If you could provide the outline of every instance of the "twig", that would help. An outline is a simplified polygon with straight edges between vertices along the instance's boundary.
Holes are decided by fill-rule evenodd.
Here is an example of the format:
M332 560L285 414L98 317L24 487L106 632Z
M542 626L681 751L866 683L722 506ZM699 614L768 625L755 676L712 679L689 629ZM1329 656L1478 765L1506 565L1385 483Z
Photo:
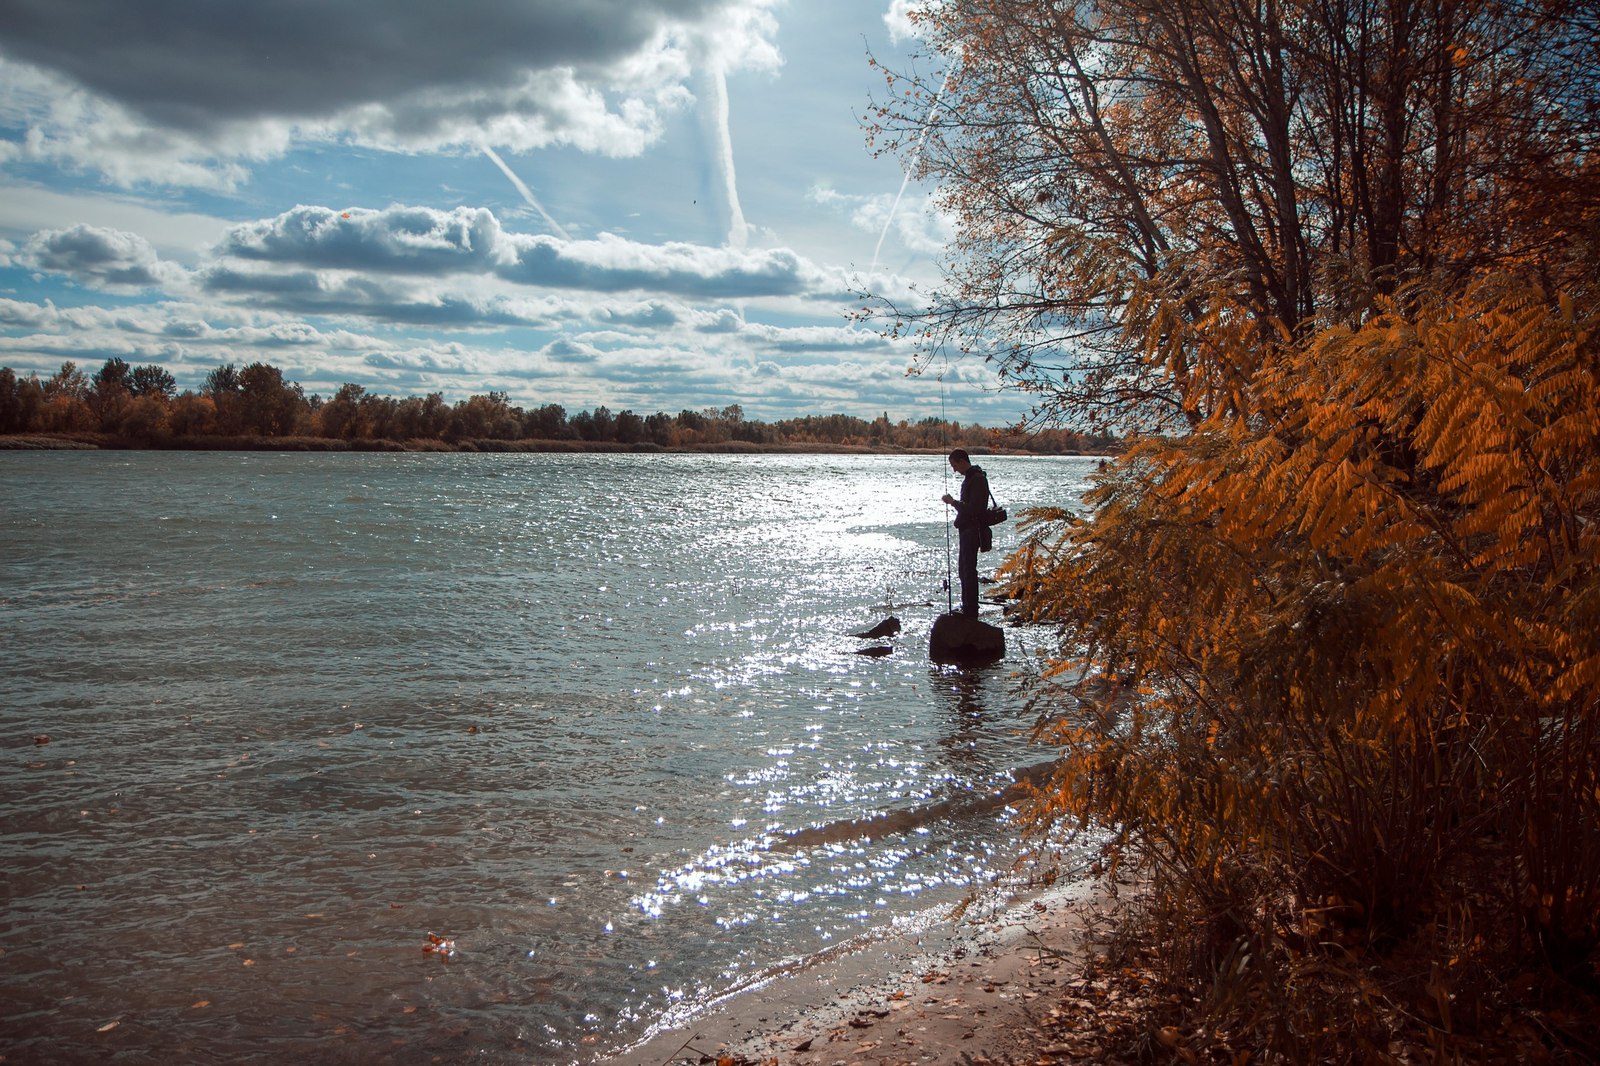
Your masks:
M1041 959L1047 955L1064 960L1076 957L1076 953L1066 951L1046 946L1042 938L1038 932L1030 928L1025 928L1025 932L1032 939Z
M695 1032L690 1035L679 1048L672 1052L663 1060L660 1066L669 1066L680 1055L687 1049L689 1049L692 1041L698 1038L702 1034ZM705 1058L705 1053L695 1049L698 1054Z

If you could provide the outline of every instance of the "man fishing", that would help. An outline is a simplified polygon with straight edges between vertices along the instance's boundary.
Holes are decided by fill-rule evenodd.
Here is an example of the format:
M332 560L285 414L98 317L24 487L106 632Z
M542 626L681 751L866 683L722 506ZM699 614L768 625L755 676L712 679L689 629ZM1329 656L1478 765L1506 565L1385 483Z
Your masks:
M949 462L952 469L963 478L959 500L946 493L942 498L944 503L957 511L953 524L958 533L958 550L957 567L961 588L961 614L974 617L978 615L978 583L977 563L981 540L988 527L986 519L990 491L985 471L972 463L965 449L955 449L949 453Z

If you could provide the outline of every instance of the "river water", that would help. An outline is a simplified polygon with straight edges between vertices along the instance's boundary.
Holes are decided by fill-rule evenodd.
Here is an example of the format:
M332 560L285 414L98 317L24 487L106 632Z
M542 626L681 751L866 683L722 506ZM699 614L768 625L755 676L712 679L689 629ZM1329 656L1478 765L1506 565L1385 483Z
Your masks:
M1016 683L1048 635L1010 629L1007 661L978 671L930 665L927 632L946 604L945 464L939 456L440 455L114 452L0 453L0 1014L5 1062L588 1062L660 1019L805 958L946 905L1007 867L1017 846L1004 812L919 820L915 812L1003 783L1013 769L1041 761ZM1075 503L1094 460L988 456L980 460L1006 506ZM878 657L849 635L894 613L906 627ZM909 830L871 841L849 825L874 814L910 812ZM1008 523L982 566L990 568L1017 534ZM805 848L781 846L785 833L817 827Z

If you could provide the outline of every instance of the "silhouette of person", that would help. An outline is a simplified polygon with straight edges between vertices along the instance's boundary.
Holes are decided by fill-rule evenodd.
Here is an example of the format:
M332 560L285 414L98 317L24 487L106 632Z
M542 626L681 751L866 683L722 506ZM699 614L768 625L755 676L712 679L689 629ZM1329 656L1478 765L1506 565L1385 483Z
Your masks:
M981 468L973 464L965 449L954 449L949 456L950 467L963 478L959 500L947 493L941 498L945 504L954 508L956 512L953 524L958 533L958 552L957 569L961 586L961 613L974 617L978 615L978 584L977 561L983 534L988 530L986 516L990 491L986 475Z

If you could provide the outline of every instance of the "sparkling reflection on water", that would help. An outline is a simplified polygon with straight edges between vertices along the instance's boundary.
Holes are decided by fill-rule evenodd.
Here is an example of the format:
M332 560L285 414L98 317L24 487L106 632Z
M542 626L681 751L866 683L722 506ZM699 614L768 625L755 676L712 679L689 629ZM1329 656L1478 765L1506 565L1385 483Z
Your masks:
M956 895L1006 861L1012 841L1002 818L932 821L876 842L846 833L800 850L770 846L789 831L934 804L1005 779L1013 768L1038 761L1012 675L1041 637L1013 630L1007 665L971 673L929 667L927 630L945 604L944 464L936 457L0 453L0 616L7 655L0 669L0 886L6 901L0 947L1 1051L9 1062L481 1061L584 1061L664 1011ZM1007 506L1073 503L1092 460L999 457L982 461ZM892 611L906 624L889 656L865 657L851 636ZM453 940L454 957L428 950L430 933Z

